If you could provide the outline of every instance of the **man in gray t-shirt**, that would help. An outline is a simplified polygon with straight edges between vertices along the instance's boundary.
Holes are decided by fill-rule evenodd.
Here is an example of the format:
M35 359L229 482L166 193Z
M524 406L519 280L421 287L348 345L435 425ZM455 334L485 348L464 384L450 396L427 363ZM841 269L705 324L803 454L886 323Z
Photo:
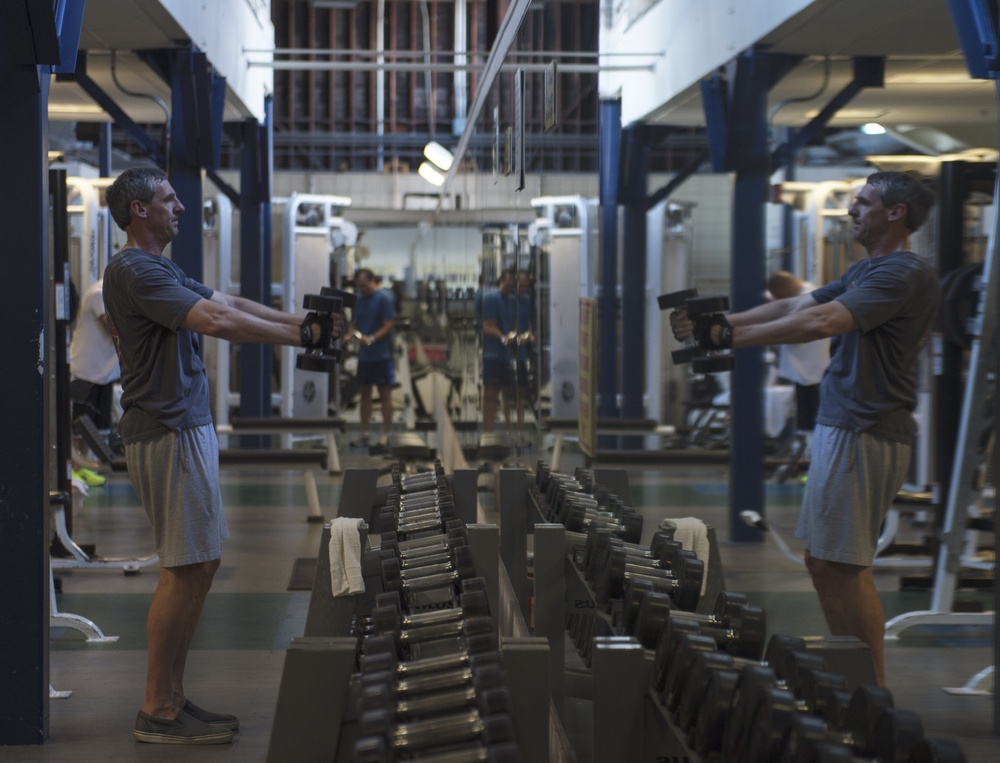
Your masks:
M218 445L212 421L207 373L199 354L201 333L235 342L324 347L343 330L343 316L308 314L304 319L249 300L213 290L192 279L163 254L176 235L184 207L161 169L135 168L124 171L106 191L107 205L116 223L128 236L125 246L109 262L104 275L103 294L110 331L120 360L123 410L120 423L130 479L152 525L161 568L147 619L147 667L145 695L132 734L138 742L167 744L217 744L230 742L240 723L235 716L203 710L184 696L183 677L186 657L205 600L221 561L221 545L228 535L219 489Z
M884 684L884 611L871 573L880 524L905 478L916 428L912 415L916 403L918 358L941 297L934 269L906 247L909 234L923 223L933 203L933 194L917 180L899 171L871 174L849 208L855 240L867 250L868 258L851 267L841 279L805 295L779 300L719 319L690 320L682 310L671 316L672 329L678 340L694 336L701 347L714 349L802 343L832 337L830 364L823 377L808 480L796 534L806 541L805 561L832 634L857 636L871 647L878 682Z

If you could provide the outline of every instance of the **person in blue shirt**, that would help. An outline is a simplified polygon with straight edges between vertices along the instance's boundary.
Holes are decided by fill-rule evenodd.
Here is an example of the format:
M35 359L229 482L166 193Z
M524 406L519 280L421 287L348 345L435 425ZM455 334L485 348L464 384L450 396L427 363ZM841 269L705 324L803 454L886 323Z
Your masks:
M884 686L885 612L871 572L881 524L905 479L910 463L916 425L913 414L917 401L919 359L940 300L939 280L931 263L908 249L909 237L927 218L935 197L919 180L899 171L872 173L849 207L854 238L869 255L850 267L841 278L808 293L772 301L742 312L713 317L697 325L681 309L670 316L672 330L679 341L694 335L700 347L715 349L803 343L832 338L832 359L822 378L809 472L795 534L807 543L804 558L831 634L855 636L870 646L878 684Z
M529 274L523 270L517 272L516 289L516 298L512 300L514 311L511 321L516 333L516 368L515 372L517 420L518 429L523 430L525 413L528 397L528 366L529 348L535 341L533 329L533 301L531 291L531 280Z
M483 394L483 432L495 431L501 389L504 393L505 419L509 425L511 408L510 396L513 385L510 348L508 347L516 327L512 320L512 311L508 299L514 290L514 278L511 272L504 270L498 278L497 289L484 293L482 302Z
M136 167L123 172L106 191L107 206L115 222L128 236L125 246L109 260L104 276L102 293L109 330L118 356L123 390L120 424L129 478L152 526L161 568L146 620L147 663L145 695L132 732L138 742L166 744L219 744L231 742L240 722L234 715L211 712L192 703L184 690L185 661L207 596L221 561L222 545L229 535L220 493L218 440L212 418L208 376L200 354L201 333L236 342L325 348L342 333L343 316L336 314L291 315L242 297L214 290L191 278L163 252L178 233L184 207L162 169Z
M376 444L381 447L386 447L392 425L393 407L392 396L393 372L391 334L395 318L394 300L389 292L379 288L376 276L369 268L358 270L355 277L357 301L354 307L351 330L358 342L358 361L357 380L360 386L360 423L361 435L357 445L368 447L370 443L369 426L372 410L372 386L378 388L383 420L383 434Z

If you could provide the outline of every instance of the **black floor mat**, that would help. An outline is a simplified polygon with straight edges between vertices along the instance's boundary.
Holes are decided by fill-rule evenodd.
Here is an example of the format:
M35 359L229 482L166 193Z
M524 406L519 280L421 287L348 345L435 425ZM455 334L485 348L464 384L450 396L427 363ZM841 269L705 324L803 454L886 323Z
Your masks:
M292 572L289 583L287 587L289 591L301 590L312 591L316 568L318 562L317 558L297 558L294 563Z

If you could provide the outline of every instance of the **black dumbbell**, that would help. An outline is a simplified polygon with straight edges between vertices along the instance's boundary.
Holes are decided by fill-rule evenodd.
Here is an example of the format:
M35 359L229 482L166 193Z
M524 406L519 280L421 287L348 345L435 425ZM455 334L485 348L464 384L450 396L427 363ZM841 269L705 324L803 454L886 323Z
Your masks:
M475 566L471 549L467 546L455 547L452 562L404 570L396 559L382 559L382 574L384 589L388 591L398 591L404 594L412 592L458 585L465 579L475 577Z
M966 763L966 756L958 744L950 740L931 738L926 737L917 742L911 751L908 763Z
M701 624L672 618L664 630L658 645L654 671L654 684L669 712L674 713L692 685L689 673L698 652L719 652L719 642L711 635L701 632ZM780 635L772 636L765 651L760 646L755 650L746 649L743 655L724 652L725 656L714 663L738 671L745 667L759 668L770 672L755 676L748 676L747 680L759 678L762 683L767 676L771 677L770 682L795 692L798 686L798 671L802 666L822 671L825 666L823 659L807 652L805 642L800 638ZM757 635L752 640L763 642L762 622L751 616L754 623L751 629ZM763 661L759 660L763 651Z
M630 584L627 601L627 609L623 617L623 633L634 636L647 648L657 650L656 675L661 676L671 665L676 642L671 643L670 634L685 631L710 636L721 650L736 657L754 661L761 660L766 640L766 612L761 608L749 604L744 594L722 591L717 597L711 614L703 614L679 609L672 604L672 597L654 589L642 589L644 581L638 580Z
M583 548L582 561L577 556L578 566L584 573L587 580L594 580L604 564L608 549L615 542L633 555L651 558L660 559L665 544L673 541L673 532L661 529L656 531L651 539L649 547L645 547L637 543L633 543L621 538L617 538L610 529L601 527L592 527L587 529L587 536Z
M497 659L478 663L463 671L456 671L454 675L432 674L405 681L394 681L389 673L364 674L362 681L359 703L362 714L372 711L387 711L393 719L409 720L451 712L474 706L483 714L510 711L510 697L506 689L503 670Z
M685 309L689 317L695 320L700 316L709 316L727 312L731 306L727 296L699 297L696 288L658 296L658 305L661 311L671 309ZM701 374L733 370L733 358L730 353L707 350L697 346L691 340L684 349L672 352L672 360L676 364L692 363L692 371Z
M385 740L387 749L392 754L403 755L473 742L482 742L488 745L511 741L514 737L513 721L507 712L483 716L475 709L429 719L393 725L388 713L371 713L366 723L367 739L380 737Z
M661 585L670 590L673 599L681 609L692 610L696 607L701 593L705 565L691 553L669 547L664 549L666 560L664 566L648 564L649 560L629 559L626 549L612 545L608 550L607 559L593 583L596 599L603 604L611 599L620 599L624 596L625 586L631 579L638 578L658 579Z
M386 671L392 679L400 683L420 678L424 681L419 690L427 691L432 690L429 686L444 688L454 686L464 680L471 680L471 672L478 663L499 661L498 640L495 630L480 633L469 633L459 647L433 655L400 661L396 640L391 636L368 636L363 639L360 669L362 676ZM415 688L419 684L410 684Z
M690 743L695 746L699 743L696 738L700 714L708 704L708 676L719 671L734 673L736 683L739 679L738 671L749 666L754 669L753 677L761 683L788 690L795 698L797 710L804 713L817 713L821 711L819 695L820 687L827 686L846 691L846 680L843 675L825 670L825 662L818 654L797 650L798 644L789 637L786 647L795 651L775 653L773 638L768 656L773 662L755 663L721 652L708 649L678 654L681 661L671 666L671 676L668 681L672 689L674 681L679 688L674 696L667 698L675 702L674 717L679 727L688 733ZM716 737L721 738L721 726L714 726ZM701 733L705 733L711 726L702 726ZM718 718L711 723L720 723Z
M466 528L459 521L445 533L435 533L422 537L409 540L400 541L397 533L393 531L381 533L379 550L390 550L401 559L438 553L455 545L468 545L468 536Z
M384 541L378 552L380 559L391 558L399 559L401 569L440 563L454 558L454 549L460 546L468 545L468 538L458 535L442 536L442 542L434 545L428 545L413 549L401 550L396 543Z
M387 506L381 510L379 520L383 525L395 523L396 532L410 533L423 529L432 529L440 526L448 520L457 519L457 515L453 502L449 498L437 503L416 508L397 509Z
M333 371L342 358L342 352L334 347L335 338L331 337L325 345L310 348L296 357L296 367L302 370L325 372L329 373ZM346 304L344 294L321 293L321 294L306 294L303 298L303 308L307 311L326 315L334 313L342 313Z
M747 750L764 757L750 758L759 760L776 759L798 711L794 696L789 690L775 687L773 674L764 669L748 667L741 671L732 703L733 711L727 721L723 739L723 756L738 755ZM886 689L873 686L860 686L852 695L842 726L835 727L820 721L828 732L830 740L842 744L849 744L859 755L869 755L876 732L876 724L882 714L893 707L892 696ZM771 728L765 733L758 733L761 721L765 717L770 718ZM899 720L908 724L916 716L901 714Z
M381 533L392 532L406 536L408 541L413 536L426 537L422 534L438 534L445 532L454 527L464 527L463 523L457 517L453 505L449 502L442 505L437 512L433 512L421 516L411 515L400 518L397 513L390 508L384 508L379 514L379 525Z
M371 632L378 635L390 635L401 645L437 639L457 637L468 634L467 622L479 622L477 618L489 618L489 607L485 594L481 592L470 592L460 594L459 607L433 610L404 615L397 606L388 605L376 606L371 612Z

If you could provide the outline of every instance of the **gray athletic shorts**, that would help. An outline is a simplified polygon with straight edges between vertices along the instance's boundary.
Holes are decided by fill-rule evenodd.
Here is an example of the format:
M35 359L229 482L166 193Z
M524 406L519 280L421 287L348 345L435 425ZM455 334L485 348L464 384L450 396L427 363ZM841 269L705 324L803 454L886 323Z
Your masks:
M222 545L229 535L219 490L219 466L218 443L214 427L209 424L166 434L154 439L126 445L125 454L130 479L153 528L156 550L162 567L172 567L221 559Z
M910 463L911 445L880 438L869 434L856 434L840 428L817 425L813 434L807 483L795 535L804 540L811 556L819 559L871 567L874 557L882 522L905 478Z

